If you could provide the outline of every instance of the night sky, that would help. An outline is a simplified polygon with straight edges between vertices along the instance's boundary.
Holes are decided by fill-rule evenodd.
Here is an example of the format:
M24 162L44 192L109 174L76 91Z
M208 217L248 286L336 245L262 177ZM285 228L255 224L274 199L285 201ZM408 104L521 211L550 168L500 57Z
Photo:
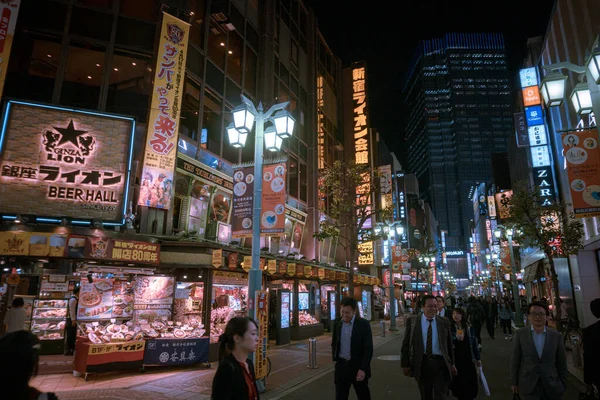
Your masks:
M501 0L497 1L453 0L417 0L391 1L373 0L369 1L303 0L306 4L314 10L319 28L333 52L341 58L344 67L355 61L365 60L367 64L370 103L371 125L379 130L391 149L403 160L403 125L401 92L403 84L403 78L420 40L442 37L444 33L491 32L504 32L509 54L509 66L513 80L525 56L527 38L544 35L553 5L553 0Z

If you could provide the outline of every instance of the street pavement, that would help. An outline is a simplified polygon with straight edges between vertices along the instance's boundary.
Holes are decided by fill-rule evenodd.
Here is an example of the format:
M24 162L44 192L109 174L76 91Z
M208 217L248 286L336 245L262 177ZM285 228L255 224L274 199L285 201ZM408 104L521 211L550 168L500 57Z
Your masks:
M38 376L31 383L40 390L56 392L60 400L106 399L111 400L131 399L158 400L179 399L210 400L212 380L217 367L214 363L211 369L201 366L175 369L171 368L147 368L146 373L132 372L119 372L95 375L91 375L87 381L70 373ZM333 366L330 347L331 335L327 334L317 338L317 369L307 368L308 358L308 341L295 342L285 346L270 345L269 354L272 364L272 371L267 380L267 391L260 396L262 400L284 399L289 400L312 398L316 400L334 399ZM386 337L382 337L378 323L372 323L375 350L372 365L373 375L369 383L373 399L382 399L401 394L404 400L419 399L418 389L415 380L402 376L399 359L401 343L404 334L403 321L398 319L400 330L396 332L386 332ZM492 392L490 399L504 400L511 399L509 377L511 346L499 333L497 340L492 340L484 332L482 359L485 374ZM567 392L564 396L565 400L577 399L579 391L583 391L583 386L574 377L569 377ZM351 392L350 399L356 399L355 393ZM486 398L481 391L479 398Z
M403 375L401 370L399 358L403 334L375 349L371 367L373 376L369 381L369 385L373 399L387 399L401 395L402 400L416 400L420 398L416 381ZM483 368L492 396L487 396L480 390L478 395L479 399L504 400L511 399L509 374L512 342L506 341L497 329L496 334L496 339L492 340L487 334L482 332L482 340L483 344L482 359ZM309 399L335 399L335 390L333 380L333 369L326 373L314 378L285 392L272 397L264 397L268 399L302 400ZM579 398L579 392L584 390L583 385L570 375L567 384L567 390L563 398L567 400L575 400ZM350 398L352 400L357 398L352 388ZM381 358L396 358L393 360L387 360Z

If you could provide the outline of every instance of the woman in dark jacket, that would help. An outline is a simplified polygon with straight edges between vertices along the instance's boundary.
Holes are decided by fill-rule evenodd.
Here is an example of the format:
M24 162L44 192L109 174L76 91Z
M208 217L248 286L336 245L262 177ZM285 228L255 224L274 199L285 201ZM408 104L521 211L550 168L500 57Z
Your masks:
M481 367L480 355L476 336L473 328L467 323L465 310L459 308L454 308L452 315L452 324L451 328L457 373L453 380L450 388L454 396L461 400L471 400L477 398L478 386L478 379L475 364Z
M255 321L246 317L234 317L228 321L224 332L219 339L219 365L213 380L212 391L212 400L259 400L258 390L255 381L253 363L248 361L248 356L256 350L258 342L258 328Z

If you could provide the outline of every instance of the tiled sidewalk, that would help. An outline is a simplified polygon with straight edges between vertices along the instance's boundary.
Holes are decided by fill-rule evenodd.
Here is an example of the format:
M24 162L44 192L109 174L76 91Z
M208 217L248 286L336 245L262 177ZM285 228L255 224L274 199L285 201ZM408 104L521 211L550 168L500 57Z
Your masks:
M209 369L202 366L175 369L163 368L148 368L146 373L132 372L119 372L103 374L90 374L87 382L81 377L75 377L70 373L39 376L33 379L32 385L43 391L57 392L58 398L75 400L84 399L149 399L155 400L192 398L200 400L210 399L211 385L217 365ZM318 369L308 369L308 340L300 341L283 346L270 345L268 354L272 364L272 371L267 380L267 392L260 396L267 399L316 375L323 373L332 367L330 342L331 344L331 334L326 334L317 338L317 361ZM374 345L376 347L403 333L403 322L401 317L398 322L399 332L386 332L386 338L381 337L379 322L372 322ZM385 327L389 327L388 320Z

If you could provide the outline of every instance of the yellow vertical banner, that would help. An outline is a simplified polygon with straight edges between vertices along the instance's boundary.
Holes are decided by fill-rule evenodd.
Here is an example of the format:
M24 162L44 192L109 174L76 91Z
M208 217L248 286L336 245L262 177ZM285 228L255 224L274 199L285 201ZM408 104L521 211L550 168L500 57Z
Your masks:
M269 313L268 309L269 303L269 293L266 291L255 291L256 296L255 309L255 316L258 327L258 343L256 351L254 355L255 367L255 375L256 379L261 379L267 375L267 369L268 365L267 356L268 330L268 325Z
M11 51L14 34L21 0L0 1L0 96L2 95Z
M188 41L190 25L168 14L163 12L163 17L154 80L152 99L146 139L144 160L138 205L163 209L170 209L173 195L173 179L176 157L181 104L183 92Z
M250 256L244 256L242 267L246 272L250 271L252 268L252 257Z
M268 265L267 270L270 275L275 274L277 271L277 260L268 260Z

